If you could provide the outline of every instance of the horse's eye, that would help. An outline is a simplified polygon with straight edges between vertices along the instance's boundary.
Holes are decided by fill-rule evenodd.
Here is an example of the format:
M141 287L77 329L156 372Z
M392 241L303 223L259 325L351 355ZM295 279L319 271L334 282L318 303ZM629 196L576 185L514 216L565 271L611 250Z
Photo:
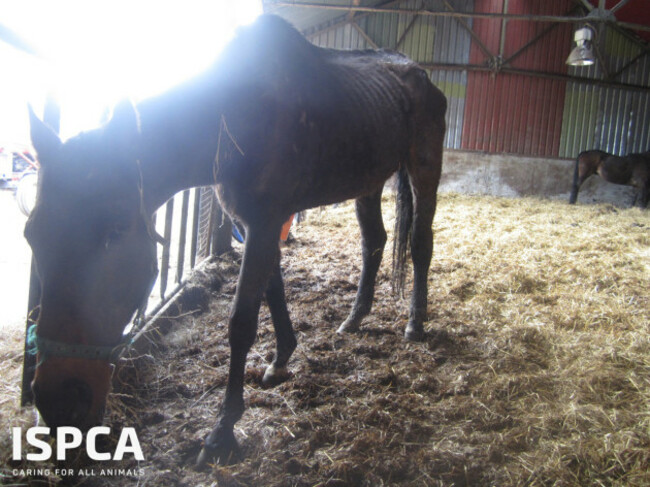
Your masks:
M125 224L115 224L108 232L105 241L105 247L108 249L110 245L115 243L121 239L125 235L129 228L129 226Z

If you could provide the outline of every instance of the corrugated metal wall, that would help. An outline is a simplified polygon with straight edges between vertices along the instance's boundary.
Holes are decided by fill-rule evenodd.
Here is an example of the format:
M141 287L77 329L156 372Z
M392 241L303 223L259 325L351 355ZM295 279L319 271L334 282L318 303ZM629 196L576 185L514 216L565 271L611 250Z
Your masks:
M469 60L470 34L454 19L449 17L439 18L428 16L401 14L388 15L384 14L367 16L359 24L379 46L391 48L403 52L417 62L425 66L435 64L465 63ZM429 70L428 71L433 82L444 92L448 99L446 147L460 149L464 114L467 82L467 72L456 70ZM474 0L463 0L455 3L457 9L469 12L473 10ZM403 8L416 10L422 7L422 0L411 0L402 4ZM426 4L429 9L445 10L443 1L431 1Z
M502 19L459 19L409 14L371 13L356 16L357 26L342 24L312 36L311 41L320 46L342 49L364 49L376 46L399 50L426 67L434 83L448 96L446 148L549 157L573 157L582 150L596 148L619 154L650 150L650 128L647 114L650 107L650 92L640 90L606 87L578 82L527 75L528 71L602 79L601 67L567 68L565 61L571 48L575 25L513 20L507 21L505 35L502 39ZM456 11L502 13L519 14L567 15L576 6L572 0L541 2L530 0L456 0L449 2ZM601 41L608 61L607 73L615 73L640 54L639 46L608 28ZM620 83L649 86L650 60L647 56L616 79ZM468 64L478 67L493 66L493 62L465 27L471 28L489 51L506 63L505 67L519 72L456 69L448 65ZM430 0L424 5L430 10L446 11L446 1ZM410 0L401 4L400 8L417 10L423 7L423 0Z
M497 153L510 153L540 156L557 156L560 141L565 88L566 82L560 80L544 79L519 74L479 72L469 72L467 90L468 108L465 114L462 142L462 148ZM502 24L506 21L499 19L477 19L474 23L474 31L490 52L506 61L520 52L507 66L522 70L565 73L564 56L570 43L571 26L537 22L509 20L506 25L505 36L502 40ZM509 0L507 13L519 13L565 15L572 5L570 0L550 2L532 2L524 0ZM476 0L475 7L478 12L504 13L504 0ZM485 65L490 59L475 41L470 49L470 64ZM529 43L538 37L540 41L521 51Z
M560 157L573 157L581 151L589 149L597 149L616 154L625 154L650 150L650 93L631 89L619 89L574 82L568 82L566 100L563 116L562 139L559 152ZM618 72L641 53L640 47L619 33L609 29L596 35L603 37L601 44L604 48L605 67L610 75ZM650 59L647 55L634 63L631 69L625 70L616 81L633 85L647 85L650 78ZM601 79L603 75L603 67L599 62L589 67L573 67L568 71L574 75L594 79Z
M468 75L466 70L440 70L432 69L431 74L431 79L445 94L448 100L446 148L461 149L461 144L466 105L467 83ZM452 18L441 18L435 20L435 32L433 58L427 63L440 64L468 64L471 41L470 33L456 20ZM469 12L474 11L474 0L465 0L454 4L458 11ZM435 8L445 8L441 5L435 5ZM472 26L470 20L468 25Z
M336 29L328 30L309 39L315 44L321 47L325 47L339 49L366 49L370 47L361 35L358 30L354 28L351 24L346 24Z
M440 64L467 63L469 59L471 36L455 19L449 17L439 18L409 14L372 14L363 16L357 21L360 29L379 47L398 50L425 66ZM463 125L467 84L467 70L442 70L428 69L432 81L444 92L448 99L446 148L461 149L461 137ZM333 29L329 29L310 37L311 41L318 46L342 49L365 49L374 47L355 28L347 24ZM474 0L460 0L453 4L460 11L473 12ZM416 10L422 7L423 2L419 0L411 0L402 4L403 8ZM426 3L429 8L444 10L444 2L440 0Z

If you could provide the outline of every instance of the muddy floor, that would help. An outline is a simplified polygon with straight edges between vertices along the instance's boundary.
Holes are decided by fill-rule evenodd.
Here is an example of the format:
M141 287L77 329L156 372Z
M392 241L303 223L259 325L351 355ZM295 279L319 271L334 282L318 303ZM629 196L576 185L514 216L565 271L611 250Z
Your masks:
M4 483L9 485L186 486L507 486L650 485L650 442L650 217L647 212L602 205L569 207L565 202L443 195L436 218L435 254L429 278L430 316L423 343L404 341L409 299L393 296L390 283L390 239L378 279L374 309L357 334L338 336L336 330L352 306L360 270L359 236L352 204L308 212L307 219L292 230L292 239L282 250L287 300L299 343L290 365L292 379L272 389L262 387L261 378L275 351L269 311L263 304L256 344L249 355L245 391L247 410L234 431L242 449L238 463L197 472L192 465L212 425L225 389L229 354L226 337L227 318L240 258L240 247L205 267L202 284L211 297L206 311L192 315L192 308L152 350L122 362L116 373L106 422L116 431L125 426L135 426L146 460L100 464L81 459L73 463L74 476L62 475L63 464L52 464L40 475L27 475L28 461L3 463ZM15 405L4 403L2 425L33 424L34 411L15 411ZM17 366L16 351L6 351L2 363L10 378ZM386 227L392 228L392 199L385 198ZM10 440L2 438L3 451L9 451Z

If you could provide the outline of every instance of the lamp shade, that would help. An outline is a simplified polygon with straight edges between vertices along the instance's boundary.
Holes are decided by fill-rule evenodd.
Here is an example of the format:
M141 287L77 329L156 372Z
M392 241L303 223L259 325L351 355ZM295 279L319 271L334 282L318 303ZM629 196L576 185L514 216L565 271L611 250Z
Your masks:
M590 46L586 45L584 46L578 46L573 49L570 54L565 63L572 66L586 66L593 65L595 61L594 59L594 55Z
M574 39L576 46L571 52L565 63L574 66L586 66L594 64L595 58L592 48L592 41L594 33L590 27L585 26L577 30L574 35Z

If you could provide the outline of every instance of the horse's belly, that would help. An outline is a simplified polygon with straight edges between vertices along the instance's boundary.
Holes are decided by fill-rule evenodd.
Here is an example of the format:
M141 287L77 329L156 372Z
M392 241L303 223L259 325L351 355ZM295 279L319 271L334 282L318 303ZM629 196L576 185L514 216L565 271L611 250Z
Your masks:
M624 171L617 167L609 167L603 164L599 167L598 172L599 176L604 180L615 184L624 185L631 185L631 173L628 171Z
M275 130L266 129L243 140L245 156L240 157L236 151L231 151L220 160L217 192L226 212L245 221L273 213L290 213L317 206L321 206L354 198L377 191L408 157L408 135L406 121L397 116L387 117L384 122L369 126L361 121L339 118L334 121L320 115L297 115L298 123Z

